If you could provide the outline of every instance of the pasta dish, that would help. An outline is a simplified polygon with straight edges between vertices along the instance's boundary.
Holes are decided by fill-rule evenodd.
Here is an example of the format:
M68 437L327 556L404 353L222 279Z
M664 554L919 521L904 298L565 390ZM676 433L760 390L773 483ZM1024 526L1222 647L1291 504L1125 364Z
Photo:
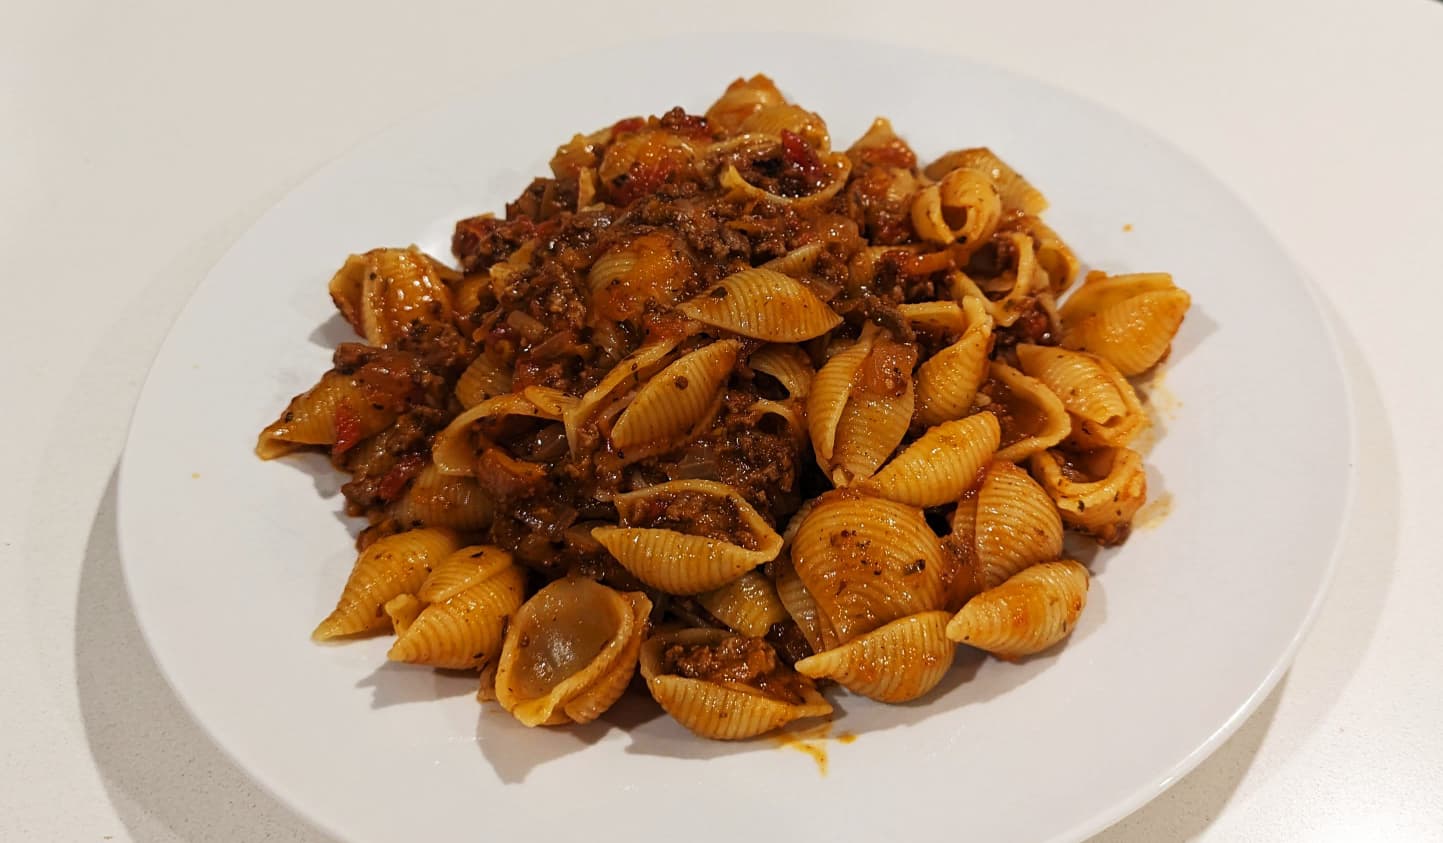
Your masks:
M318 450L351 479L342 487L347 513L368 522L335 610L313 632L316 640L394 633L390 660L479 674L479 694L530 726L591 722L616 703L637 675L657 704L689 730L708 739L747 739L798 719L830 716L835 686L888 704L914 700L936 688L962 645L1014 661L1049 649L1070 635L1087 601L1089 569L1062 552L1066 529L1108 546L1124 541L1147 492L1142 456L1131 446L1150 422L1129 380L1164 360L1191 301L1166 273L1087 273L1067 243L1041 219L1048 200L1020 173L987 147L956 149L925 165L883 118L847 148L834 147L826 123L759 76L734 82L702 116L675 109L573 137L504 212L459 220L453 234L454 266L409 246L350 255L329 283L330 298L358 337L335 348L333 366L259 435L259 457Z

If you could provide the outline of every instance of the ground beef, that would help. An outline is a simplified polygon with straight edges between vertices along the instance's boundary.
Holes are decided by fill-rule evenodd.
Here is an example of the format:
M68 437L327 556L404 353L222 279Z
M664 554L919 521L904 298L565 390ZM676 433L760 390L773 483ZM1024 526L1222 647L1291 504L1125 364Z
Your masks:
M740 508L734 500L697 492L673 492L646 497L638 502L627 520L629 525L657 529L669 529L731 543L755 551L759 546L758 538L744 522Z
M673 644L663 649L661 670L663 674L674 675L711 682L742 685L754 688L775 699L795 704L803 703L804 679L780 662L776 652L764 639L736 635L725 638L714 644Z

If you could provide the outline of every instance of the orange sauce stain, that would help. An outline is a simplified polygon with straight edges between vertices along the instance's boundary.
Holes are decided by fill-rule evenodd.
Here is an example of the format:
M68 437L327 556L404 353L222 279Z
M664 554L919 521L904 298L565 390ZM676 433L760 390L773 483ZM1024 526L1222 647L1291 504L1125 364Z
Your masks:
M827 742L832 739L830 721L815 726L785 731L773 736L771 740L780 748L795 750L807 755L817 764L819 774L825 776L828 771L829 761L827 749ZM843 744L852 743L856 738L856 734L845 732L835 737L836 741Z
M191 475L192 480L193 479L199 479L201 475L197 472L193 472Z
M1170 420L1176 417L1184 403L1167 387L1165 380L1165 369L1157 368L1149 379L1139 385L1144 400L1152 411L1155 419Z
M1123 232L1129 232L1133 231L1133 225L1129 223L1130 224L1124 224L1122 228Z

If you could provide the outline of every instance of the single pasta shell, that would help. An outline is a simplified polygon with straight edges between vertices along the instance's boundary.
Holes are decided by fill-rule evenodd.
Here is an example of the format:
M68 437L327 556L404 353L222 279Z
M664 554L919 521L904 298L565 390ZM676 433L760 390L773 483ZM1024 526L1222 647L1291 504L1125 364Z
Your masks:
M745 336L775 342L802 342L826 333L841 323L841 317L813 292L794 278L777 271L761 268L753 268L733 274L698 296L680 305L679 310L692 319Z
M937 184L925 188L917 194L911 207L911 215L914 229L922 239L941 244L957 243L965 256L984 245L996 230L1002 214L1002 201L997 189L988 175L976 169L960 167L947 172Z
M597 680L575 697L565 703L562 709L569 721L580 724L592 722L608 710L622 696L635 674L640 651L653 603L645 594L638 592L630 592L623 594L631 608L634 631L615 661Z
M992 344L993 319L986 311L982 298L967 295L959 308L965 327L958 341L944 348L922 363L917 372L916 381L918 417L922 423L930 425L961 418L970 412L977 390L988 374Z
M784 554L774 561L777 594L788 614L799 629L814 653L824 649L824 639L819 609L815 600L799 578L788 556Z
M640 671L652 696L670 716L698 736L719 740L741 740L771 731L797 719L826 716L832 713L832 706L806 681L802 688L802 702L798 704L767 696L758 690L741 685L723 684L669 674L661 673L662 654L667 646L674 644L718 643L732 634L721 630L688 629L652 637L643 644L640 659Z
M1114 365L1095 355L1053 347L1020 344L1015 348L1023 372L1041 382L1059 398L1073 419L1070 441L1083 448L1124 445L1151 424L1132 387Z
M1140 454L1128 448L1101 449L1089 455L1089 462L1097 461L1108 465L1105 472L1086 479L1075 479L1062 469L1065 457L1053 451L1042 452L1031 457L1032 471L1068 526L1092 536L1102 545L1117 544L1127 537L1133 517L1146 499L1147 488L1145 468Z
M978 298L998 326L1009 327L1033 304L1033 297L1050 292L1037 261L1032 238L1018 231L1004 231L996 234L993 239L1007 242L1015 259L1011 264L989 287L1006 284L1006 293L1000 298L993 298L987 295L977 281L960 271L954 272L950 277L952 296L960 302L969 296Z
M1004 408L997 408L1005 420L1002 425L1002 444L996 455L998 459L1016 462L1024 460L1033 454L1056 445L1069 435L1072 429L1071 418L1061 400L1044 384L1003 363L993 362L989 368L989 375L1004 392Z
M423 603L440 603L514 564L510 553L498 547L482 545L471 545L457 550L437 563L416 594Z
M525 576L517 566L507 565L498 571L439 602L427 605L387 652L390 660L440 668L471 669L493 662L499 654L505 625L525 600Z
M392 518L408 529L423 527L443 527L463 531L482 530L491 524L494 511L494 501L473 478L443 474L435 465L427 465L414 479L402 497L391 506L389 511Z
M1020 572L1005 582L974 597L948 623L946 633L951 640L984 650L1003 659L1012 660L1038 653L1060 642L1071 633L1086 603L1089 586L1089 574L1084 566L1072 559L1040 563Z
M902 317L915 327L922 327L939 332L960 334L965 330L968 323L961 306L955 301L940 300L924 302L899 304L896 308Z
M801 137L817 150L825 152L830 148L830 138L825 121L816 114L793 104L785 103L763 107L743 120L739 130L744 133L751 132L775 136L779 136L784 129Z
M365 632L385 626L389 621L383 610L385 604L400 594L416 594L433 567L460 545L456 535L449 530L429 528L399 533L379 539L362 552L354 566L335 609L311 634L318 641Z
M719 176L719 184L735 198L749 199L787 206L800 210L826 203L838 194L846 184L853 168L849 157L839 152L821 155L821 165L830 172L827 185L813 193L798 198L774 193L747 182L734 165L728 163Z
M985 579L985 569L979 558L976 540L977 515L978 509L976 494L969 494L960 499L950 518L951 533L944 542L954 555L954 561L958 566L949 582L945 607L950 612L955 612L980 590Z
M810 273L825 250L825 245L821 242L815 242L800 246L784 255L763 264L762 268L776 271L790 276L797 277Z
M782 546L783 540L763 517L731 487L712 481L679 479L615 497L615 503L622 516L629 520L643 502L676 493L692 493L712 496L736 508L745 527L755 539L756 550L735 543L665 528L629 527L596 527L590 532L627 570L648 585L671 594L696 594L717 589L752 569L775 558Z
M494 362L484 351L476 357L463 372L458 380L454 391L457 398L465 408L469 409L489 398L510 393L512 389L512 373Z
M791 548L791 562L801 582L817 604L821 637L827 649L849 641L902 616L943 608L945 596L943 548L919 509L889 500L861 495L851 490L838 490L821 496L800 524Z
M830 678L855 693L886 703L906 702L924 695L939 683L951 666L955 646L945 633L952 615L944 611L929 611L900 618L841 646L803 659L796 664L797 672L814 679Z
M538 591L517 610L506 630L495 679L495 693L500 704L526 726L555 725L572 720L565 707L575 702L578 715L596 715L602 697L609 695L617 682L614 667L627 674L626 654L632 650L633 639L644 635L644 625L637 622L637 608L643 606L649 612L649 601L642 595L624 595L589 579L569 578L557 580ZM594 685L599 693L587 695Z
M1111 306L1147 293L1172 291L1177 289L1171 275L1167 273L1135 273L1110 276L1101 272L1090 272L1082 286L1072 293L1060 307L1059 313L1064 323L1075 323L1101 312Z
M1038 562L1056 558L1061 554L1063 529L1060 516L1050 497L1028 473L1010 462L996 459L988 468L977 494L976 547L986 587L994 587L1019 571Z
M979 170L987 174L997 187L1006 211L1018 211L1035 216L1046 210L1048 203L1044 195L1029 183L1025 178L986 147L981 147L953 151L946 154L925 168L924 174L931 179L942 179L950 171L964 167Z
M565 412L563 419L572 453L576 454L579 446L581 425L591 420L603 403L624 386L639 384L657 370L683 337L666 336L647 343L622 360L607 373L597 385L589 390Z
M423 609L423 604L416 596L409 594L401 594L386 602L383 608L392 625L393 631L397 636L403 635Z
M414 322L446 322L451 318L452 310L449 290L442 280L437 262L413 246L406 249L377 248L366 254L368 265L363 279L360 306L362 333L369 345L380 347L393 347L408 331Z
M738 78L729 85L724 93L704 113L709 123L730 134L736 133L745 119L761 109L786 102L785 98L770 78L763 74L758 74L748 79Z
M521 394L510 393L484 400L454 418L433 440L432 457L436 468L443 474L454 476L474 476L478 450L472 426L483 420L513 416L553 419L558 417L538 407Z
M764 637L771 626L788 618L787 609L782 603L771 580L756 570L750 570L732 582L716 590L698 595L697 600L711 615L738 633L754 637Z
M1051 290L1059 295L1067 290L1075 280L1080 267L1080 262L1072 250L1053 229L1048 226L1037 216L1028 215L1020 218L1013 225L1030 236L1034 242L1034 249L1039 267L1047 273Z
M850 398L852 388L860 368L872 350L876 335L869 323L857 341L829 358L817 374L807 401L807 415L810 438L819 462L830 461L834 453L837 429Z
M271 459L288 454L305 445L333 446L342 441L341 431L345 428L349 444L365 439L390 425L398 414L389 401L376 403L358 379L332 370L324 374L315 386L293 398L279 419L267 427L259 436L255 451L263 459Z
M367 255L351 254L329 282L328 289L333 302L338 310L359 336L364 336L364 328L361 316L361 303L365 277L370 263Z
M759 349L748 358L747 363L750 368L764 373L776 379L788 393L789 398L805 400L810 392L816 374L806 353L795 345L769 344Z
M830 476L834 485L839 486L870 477L897 448L910 426L915 406L915 385L912 372L916 359L916 348L879 337L858 371L853 388L837 424L833 452L830 460L818 459L819 464ZM894 386L900 380L901 392L897 393Z
M694 270L684 245L673 235L663 231L655 231L639 236L627 244L610 249L595 261L588 272L588 280L592 293L592 308L595 313L607 319L622 320L637 317L649 301L664 307L673 305L694 276Z
M979 481L983 469L990 460L999 443L1000 429L995 416L985 411L959 420L946 422L928 429L920 438L908 446L872 478L864 483L864 488L888 499L923 508L953 502Z
M613 426L610 437L614 449L622 453L639 445L655 443L672 443L689 431L700 421L731 374L740 349L740 343L734 340L722 340L702 347L682 356L660 371L644 384Z
M1167 353L1190 305L1190 295L1183 290L1174 289L1142 294L1111 305L1074 324L1065 322L1062 343L1065 347L1093 353L1112 363L1125 377L1139 375L1156 365Z

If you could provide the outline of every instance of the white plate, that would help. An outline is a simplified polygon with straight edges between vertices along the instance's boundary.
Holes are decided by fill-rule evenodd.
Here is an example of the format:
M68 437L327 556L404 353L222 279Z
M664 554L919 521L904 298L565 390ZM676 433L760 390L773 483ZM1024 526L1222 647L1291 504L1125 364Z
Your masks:
M120 535L130 596L159 665L196 718L260 783L319 824L351 840L435 839L436 834L492 839L626 839L680 833L718 839L763 833L776 839L883 839L904 829L977 840L1074 840L1099 829L1149 799L1208 754L1245 718L1281 675L1321 597L1350 490L1350 409L1331 340L1305 281L1249 211L1203 169L1157 138L1105 110L1037 83L944 56L791 35L787 38L687 39L528 68L522 76L495 82L478 59L476 98L434 115L409 114L406 103L391 104L400 125L318 173L261 219L200 285L155 363L134 419L120 482ZM324 283L348 252L413 242L444 256L455 218L502 207L572 133L679 104L698 112L738 73L769 72L792 97L825 116L841 144L885 113L925 158L962 145L989 144L1026 173L1053 201L1047 219L1089 264L1115 271L1170 270L1195 301L1167 366L1166 389L1182 405L1162 414L1160 439L1149 455L1151 494L1174 501L1162 523L1098 558L1090 606L1067 646L1018 666L966 657L940 690L917 704L889 708L844 695L837 729L857 733L854 744L830 743L830 773L823 777L809 757L763 740L737 745L698 741L639 700L584 728L526 731L503 713L478 707L470 680L385 663L383 639L336 647L312 645L307 634L332 605L354 556L334 477L320 458L263 464L250 452L258 430L326 368L338 331Z

